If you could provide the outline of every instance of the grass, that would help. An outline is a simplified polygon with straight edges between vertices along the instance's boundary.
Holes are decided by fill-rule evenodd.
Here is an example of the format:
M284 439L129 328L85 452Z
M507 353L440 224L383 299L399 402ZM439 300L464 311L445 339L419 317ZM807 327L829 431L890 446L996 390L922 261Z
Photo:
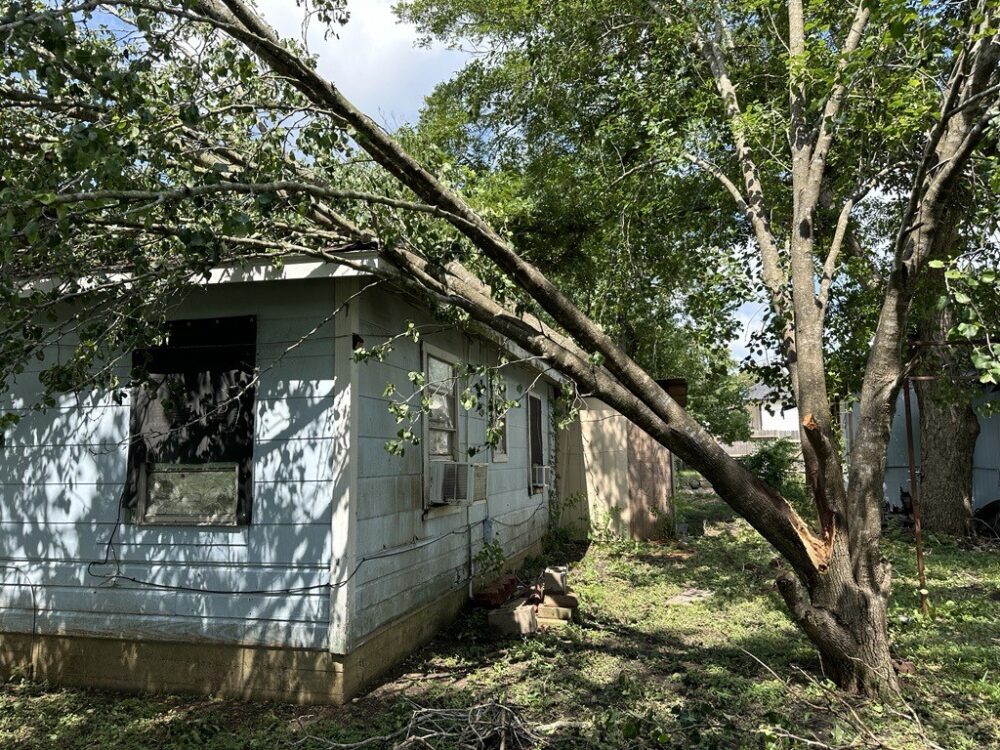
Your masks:
M0 747L12 749L89 749L209 748L217 750L296 747L309 750L325 746L307 735L343 743L393 731L404 724L417 706L460 707L494 699L515 706L531 725L565 721L551 738L561 747L776 748L850 746L924 750L932 742L947 748L1000 748L1000 549L967 549L949 541L929 539L927 562L935 617L920 617L911 541L891 534L884 548L896 570L891 625L897 656L914 663L917 672L902 677L906 704L845 701L823 683L815 653L786 616L772 583L777 572L773 552L741 522L733 522L713 498L693 493L679 504L691 536L682 544L594 543L587 549L553 548L551 561L575 558L570 580L582 599L583 623L528 639L496 639L486 630L484 613L472 609L371 693L344 707L301 707L170 696L134 697L13 682L0 688ZM691 603L667 605L666 600L687 591Z

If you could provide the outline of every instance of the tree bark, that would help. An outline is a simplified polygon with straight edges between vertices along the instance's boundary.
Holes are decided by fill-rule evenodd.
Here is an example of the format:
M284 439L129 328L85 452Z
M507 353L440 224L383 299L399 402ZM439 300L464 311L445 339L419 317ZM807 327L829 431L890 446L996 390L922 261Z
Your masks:
M828 572L810 586L805 586L793 575L787 574L778 581L778 588L794 620L814 644L819 652L823 673L842 689L871 697L886 697L898 692L898 683L892 662L888 632L887 609L891 581L890 566L879 554L876 541L863 557L872 563L854 570L847 543L841 542L833 554Z
M920 406L921 462L920 496L923 530L961 536L972 534L972 497L973 455L980 428L975 412L966 399L956 400L956 394L946 381L916 381L917 400Z
M925 530L960 536L972 534L972 488L974 451L980 428L977 417L970 404L969 395L957 379L962 375L964 351L944 345L954 322L951 307L938 308L932 307L922 318L918 327L920 341L931 345L925 347L921 357L921 375L935 379L914 381L919 409L921 456L920 500L923 526ZM943 271L933 271L929 279L934 292L943 293L945 289Z

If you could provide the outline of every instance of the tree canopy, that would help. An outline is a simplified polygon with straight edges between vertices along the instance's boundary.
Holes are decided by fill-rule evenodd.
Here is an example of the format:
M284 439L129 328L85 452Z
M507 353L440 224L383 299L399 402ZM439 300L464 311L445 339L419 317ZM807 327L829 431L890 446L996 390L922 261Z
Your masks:
M278 37L244 0L87 0L77 3L11 2L0 21L0 137L13 154L0 168L3 274L0 302L4 382L53 342L68 342L72 352L44 371L50 387L122 386L102 364L155 333L180 291L218 264L303 254L357 266L352 249L365 248L388 262L367 271L462 322L489 328L567 377L571 393L598 396L706 476L718 493L780 552L788 566L777 582L792 617L817 646L827 674L844 688L875 695L896 689L885 618L892 571L878 550L885 459L895 400L909 366L905 353L911 310L925 303L928 270L974 277L981 290L996 284L980 260L957 270L953 210L989 175L994 152L1000 51L994 2L859 3L692 0L681 3L411 1L400 7L429 33L489 51L433 98L420 129L394 136L375 124L319 73L304 46ZM707 429L656 384L642 326L663 317L687 316L700 336L723 331L736 302L753 294L766 300L770 310L768 347L780 355L780 381L802 414L801 443L816 523L806 522L779 492L727 455ZM853 341L860 413L849 468L840 453L828 365ZM346 18L343 0L323 0L309 7L331 25Z

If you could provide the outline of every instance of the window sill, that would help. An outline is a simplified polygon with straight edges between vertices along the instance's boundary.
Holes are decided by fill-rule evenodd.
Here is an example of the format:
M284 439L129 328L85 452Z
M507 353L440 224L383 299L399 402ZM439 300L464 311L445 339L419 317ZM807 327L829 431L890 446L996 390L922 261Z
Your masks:
M127 523L136 527L153 528L171 528L226 531L236 532L249 528L249 524L232 522L175 520L135 520Z

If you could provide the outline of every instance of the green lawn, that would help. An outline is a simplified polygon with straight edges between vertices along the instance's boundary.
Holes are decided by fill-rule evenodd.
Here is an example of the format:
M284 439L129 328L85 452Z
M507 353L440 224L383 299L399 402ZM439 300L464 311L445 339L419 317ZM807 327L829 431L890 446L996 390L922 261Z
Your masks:
M691 534L685 544L647 545L612 542L550 552L551 560L583 556L573 567L572 584L581 596L584 621L580 625L527 640L497 640L487 632L483 613L470 611L376 690L346 707L301 707L173 697L134 697L15 683L0 688L0 748L135 749L144 748L297 748L312 750L394 731L405 724L417 707L461 708L496 700L514 708L528 726L548 725L545 743L557 747L791 748L816 747L958 748L1000 748L1000 550L972 550L930 539L927 560L936 617L925 621L918 613L912 549L903 537L890 539L885 549L896 569L891 626L898 656L915 664L916 674L903 676L905 703L877 704L843 700L822 682L818 663L807 642L790 623L772 586L776 572L771 551L741 523L730 522L710 498L692 496L680 504ZM686 591L688 603L666 603Z

